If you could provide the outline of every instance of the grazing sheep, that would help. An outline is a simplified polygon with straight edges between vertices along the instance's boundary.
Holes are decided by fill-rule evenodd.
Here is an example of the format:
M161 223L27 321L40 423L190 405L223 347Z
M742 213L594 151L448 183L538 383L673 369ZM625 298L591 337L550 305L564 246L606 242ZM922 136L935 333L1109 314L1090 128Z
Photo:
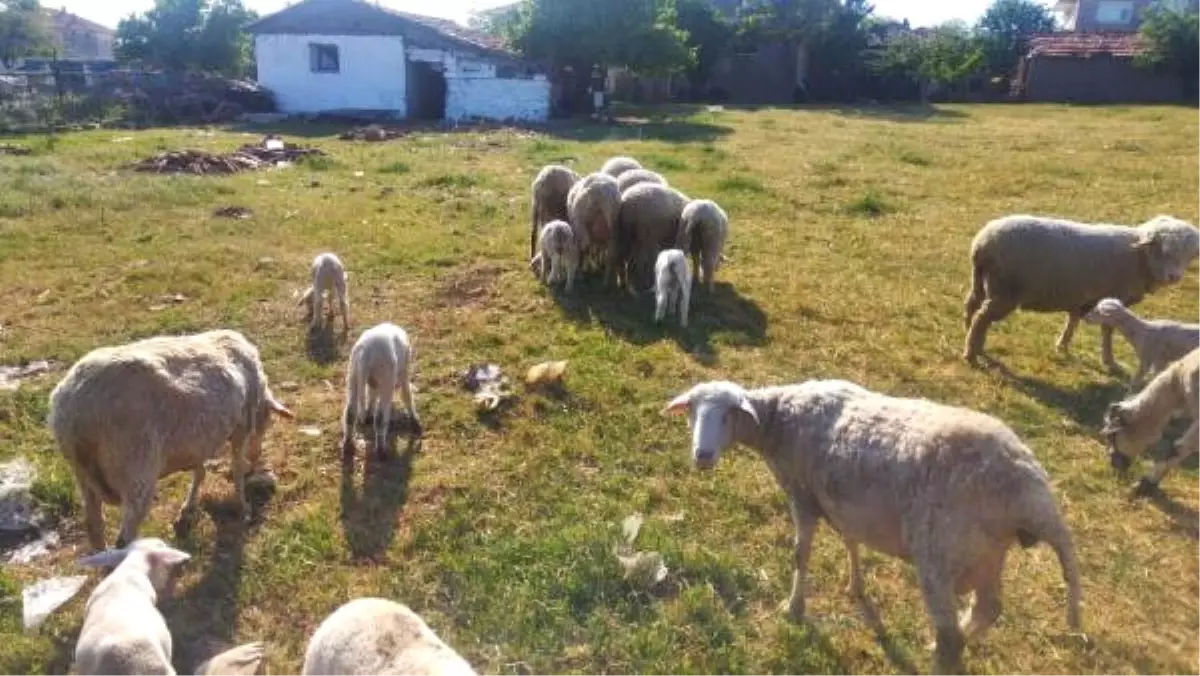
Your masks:
M633 293L653 285L653 267L660 251L676 245L682 213L689 199L678 190L651 183L643 183L633 187L621 195L621 204L618 214L616 236L609 251L608 279L623 284Z
M661 322L667 313L673 313L678 309L681 327L687 328L690 301L691 275L684 252L678 249L666 249L659 253L655 266L656 294L656 302L655 319L656 323Z
M173 568L190 559L190 555L169 546L157 537L134 540L128 547L99 552L79 560L81 565L103 568L116 567L92 592L85 607L85 616L75 649L76 671L81 674L176 674L172 664L172 636L157 606L160 595L169 595L173 582Z
M235 647L220 653L200 664L194 673L198 676L260 676L265 674L264 646L260 641Z
M540 252L538 258L540 265L540 278L544 285L565 279L566 292L572 291L574 279L580 258L580 250L576 233L566 221L557 220L549 223L543 228L540 237Z
M227 441L232 447L232 473L239 509L248 514L245 488L246 464L258 466L263 438L275 414L291 419L295 415L272 396L257 348L238 331L216 330L191 335L154 337L119 346L95 349L77 361L50 394L49 424L60 449L70 464L82 495L90 545L100 551L105 545L102 505L106 503L122 506L122 521L117 548L133 541L154 500L158 479L177 472L192 471L191 484L174 526L178 535L186 532L194 519L200 485L205 477L205 461L216 457Z
M1113 297L1130 307L1160 288L1180 282L1190 262L1200 256L1200 234L1192 225L1169 216L1158 216L1136 227L1085 223L1041 216L1015 215L991 221L980 230L971 244L972 286L965 302L965 320L968 330L963 358L973 364L982 352L989 327L1019 308L1039 312L1066 312L1069 316L1056 345L1060 352L1066 352L1079 321L1100 299ZM1112 353L1112 326L1102 325L1102 360L1111 371L1117 369Z
M581 258L607 257L607 253L615 228L617 215L620 205L620 193L616 180L604 173L594 173L583 178L572 187L568 197L568 221L574 232Z
M1174 450L1169 458L1156 461L1149 473L1141 479L1136 489L1137 496L1155 492L1166 473L1200 450L1200 436L1198 412L1200 408L1200 349L1195 349L1161 372L1137 395L1127 400L1111 404L1107 411L1102 434L1106 437L1112 466L1119 472L1125 472L1131 464L1161 437L1167 424L1175 414L1186 412L1193 422L1174 445Z
M579 179L578 174L565 166L557 165L546 165L537 175L532 183L530 256L535 256L538 235L543 224L556 220L564 220L568 218L567 207L569 193L572 187Z
M315 330L324 325L323 301L326 293L331 293L336 297L343 320L343 333L348 335L349 325L347 289L345 269L340 259L334 253L323 253L314 258L311 268L311 284L302 296L299 304L306 307L306 321L310 322L310 327Z
M452 675L473 676L476 672L463 658L437 636L421 617L404 605L380 598L360 598L342 605L319 625L309 642L301 673L307 675L407 674L412 675Z
M641 169L642 165L637 161L629 157L621 156L617 156L609 159L601 167L600 172L607 174L614 178L618 178L625 172L633 170Z
M1147 374L1160 372L1170 364L1200 346L1200 324L1187 324L1170 320L1143 320L1114 298L1107 298L1100 301L1093 310L1085 316L1085 321L1110 326L1121 333L1134 348L1139 361L1138 370L1131 380L1131 386L1136 389L1142 385Z
M410 422L412 438L417 439L424 434L414 404L410 381L410 370L414 362L415 351L405 330L388 321L363 331L352 348L346 376L346 401L343 416L342 452L344 461L352 461L355 453L354 428L364 412L374 417L374 450L380 459L386 459L393 397L398 388Z
M847 381L827 380L747 391L737 384L720 381L699 384L668 403L663 412L687 413L693 430L692 457L697 468L713 469L721 452L735 442L757 449L787 495L796 527L795 566L788 609L793 618L802 618L805 608L803 590L812 540L822 518L840 534L848 552L851 593L862 595L858 548L861 544L913 563L936 634L934 668L939 672L962 673L961 654L965 641L979 636L1000 616L1001 584L1005 556L1014 542L1028 548L1043 540L1055 549L1068 587L1068 624L1079 628L1079 578L1071 533L1060 515L1046 474L1030 450L1000 421L985 414L923 400L897 398L875 393ZM955 596L973 590L975 598L969 618L961 628L955 615Z
M628 189L641 183L653 183L665 186L669 186L665 178L656 172L645 169L631 169L620 174L617 180L620 193L624 193Z
M677 244L678 248L691 253L698 278L711 293L714 285L715 273L724 257L723 250L728 234L728 218L725 212L712 200L691 200L682 212Z

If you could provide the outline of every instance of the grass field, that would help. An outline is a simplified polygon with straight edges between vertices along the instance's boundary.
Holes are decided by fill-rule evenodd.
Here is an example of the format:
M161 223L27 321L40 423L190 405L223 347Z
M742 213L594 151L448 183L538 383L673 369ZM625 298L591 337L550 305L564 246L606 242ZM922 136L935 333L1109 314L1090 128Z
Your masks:
M188 674L214 645L263 640L271 673L296 673L310 632L334 608L355 596L378 595L405 601L483 673L767 673L928 671L931 633L911 567L879 554L864 555L870 613L841 592L847 577L843 550L827 526L819 532L811 563L809 624L792 625L776 610L789 593L792 527L783 495L754 453L736 450L711 474L691 469L686 424L657 414L668 399L701 379L727 378L752 387L836 376L895 395L926 397L995 414L1016 429L1049 471L1080 551L1086 638L1068 633L1060 569L1049 547L1013 551L1005 574L1005 613L992 632L966 652L967 669L980 673L1198 672L1198 484L1194 464L1164 481L1165 498L1135 503L1111 471L1097 432L1105 406L1124 390L1099 364L1098 330L1081 329L1072 357L1057 356L1052 345L1064 317L1020 313L993 328L987 348L1007 369L973 370L960 361L968 244L986 219L1017 211L1134 223L1165 212L1197 223L1197 111L1184 108L1082 108L1028 105L916 109L674 110L647 114L620 126L560 128L546 134L506 131L416 134L379 145L342 142L325 126L286 129L287 139L319 145L330 157L294 168L224 177L171 177L129 173L120 166L164 148L230 150L262 133L233 130L96 131L25 140L37 153L0 162L0 364L51 357L63 367L0 397L0 459L27 455L42 471L35 492L63 519L64 547L31 565L0 568L0 673L66 672L91 584L34 635L21 632L20 587L39 578L79 572L72 562L87 550L73 481L44 424L49 391L68 364L92 348L161 333L235 327L259 345L277 394L299 417L271 429L264 456L280 480L258 523L244 526L222 515L233 490L224 473L211 473L202 493L206 509L185 548L192 553L174 598L162 606L174 634L176 668ZM699 294L688 331L652 325L652 301L626 299L587 281L572 297L555 299L527 270L529 180L544 163L567 162L587 173L615 154L634 155L691 196L715 198L731 216L732 235L715 294ZM415 341L417 404L427 431L422 451L341 474L337 443L347 344L330 360L309 358L298 298L313 255L336 250L349 267L354 333L386 319L406 327ZM514 376L545 359L570 359L564 395L524 392L502 415L479 418L455 374L474 362L495 361ZM649 594L627 584L612 552L624 518L636 511L647 515L637 546L662 552L671 573ZM1197 278L1194 271L1180 284L1139 305L1142 316L1197 320ZM188 477L161 481L159 499L141 534L168 537ZM251 220L215 218L222 206L249 206ZM1118 359L1132 370L1132 351L1118 339ZM119 516L107 511L110 543Z

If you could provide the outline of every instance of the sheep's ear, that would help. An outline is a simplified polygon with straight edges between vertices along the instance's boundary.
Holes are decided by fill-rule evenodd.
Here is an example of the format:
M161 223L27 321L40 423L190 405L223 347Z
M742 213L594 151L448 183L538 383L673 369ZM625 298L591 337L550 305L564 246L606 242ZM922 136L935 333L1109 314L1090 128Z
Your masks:
M270 409L275 413L280 416L290 420L295 420L295 413L289 409L269 394L267 396L267 402Z
M298 302L299 306L305 305L311 298L313 294L313 288L309 286L301 296Z
M1135 249L1141 249L1156 244L1160 239L1160 234L1156 231L1144 235L1131 246Z
M112 568L120 564L128 554L128 548L123 548L119 549L111 549L95 553L77 560L78 565L96 568Z
M170 547L158 549L147 552L146 556L153 567L170 568L188 561L191 557L189 553Z
M1110 404L1106 411L1104 425L1101 431L1102 434L1110 434L1117 431L1126 425L1126 421L1124 411L1119 402Z
M759 423L758 415L753 406L747 398L743 397L740 402L739 406L741 410L745 412L752 418L757 426Z
M690 406L690 402L689 393L685 393L678 396L670 402L659 412L664 415L668 414L679 415L687 412Z

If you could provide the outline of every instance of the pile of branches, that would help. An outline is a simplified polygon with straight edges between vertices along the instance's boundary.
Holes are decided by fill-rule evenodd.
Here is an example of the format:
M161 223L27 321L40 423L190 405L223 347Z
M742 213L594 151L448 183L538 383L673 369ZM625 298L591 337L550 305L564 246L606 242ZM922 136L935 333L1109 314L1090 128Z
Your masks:
M403 136L403 132L392 129L388 129L376 124L355 128L342 133L338 136L340 140L358 141L379 142L397 138Z
M269 137L256 145L246 145L234 152L226 154L216 154L198 150L167 151L159 153L134 164L131 168L141 172L206 175L211 174L230 174L261 169L294 162L308 156L323 156L323 152L317 148L305 147L283 142L276 138Z

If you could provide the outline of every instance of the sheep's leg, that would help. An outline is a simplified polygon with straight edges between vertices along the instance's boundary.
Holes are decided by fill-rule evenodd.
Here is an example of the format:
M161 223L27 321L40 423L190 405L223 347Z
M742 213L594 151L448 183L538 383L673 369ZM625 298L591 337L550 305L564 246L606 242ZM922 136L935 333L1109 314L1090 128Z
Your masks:
M703 283L708 293L713 293L715 282L715 273L718 266L719 258L719 254L715 252L706 252L703 257L700 270L703 278Z
M196 505L200 487L205 477L206 473L205 467L201 464L193 470L192 478L187 495L174 524L174 529L176 536L182 538L188 533L193 524L196 511Z
M1060 353L1066 355L1069 351L1069 347L1080 320L1080 315L1073 313L1069 313L1065 324L1056 343L1056 348Z
M314 284L312 327L315 329L323 326L324 322L324 311L323 307L324 301L325 291Z
M354 442L355 425L356 427L358 420L357 402L358 396L358 392L352 392L347 399L343 414L341 447L344 460L352 460L355 451Z
M120 531L116 543L116 548L123 548L137 539L140 524L144 521L153 502L155 491L155 486L153 482L158 476L157 470L151 474L153 478L149 485L136 485L133 495L123 500L122 509L122 521Z
M543 252L540 263L541 267L541 280L543 284L549 284L551 272L551 257L547 255Z
M979 355L983 350L987 332L991 324L999 321L1011 314L1016 308L1015 304L1010 301L997 299L993 297L984 301L972 322L966 340L966 347L963 357L968 363L974 363Z
M996 621L1002 612L1001 591L1002 577L998 569L982 584L975 589L973 603L969 615L960 627L964 637L964 642L979 639Z
M406 370L400 374L398 386L402 400L412 428L412 436L420 439L423 435L423 429L416 411L409 378Z
M1148 494L1153 492L1167 473L1182 463L1186 459L1200 451L1200 422L1194 422L1176 443L1173 454L1169 459L1156 461L1150 471L1141 480L1137 486L1136 493L1140 495Z
M396 373L390 373L383 376L378 384L378 408L374 427L375 437L375 450L377 457L381 460L385 460L388 454L391 413L394 392L396 388Z
M1101 342L1102 362L1110 373L1119 373L1120 369L1115 360L1113 354L1113 340L1114 328L1107 325L1101 325Z
M251 515L250 505L246 493L246 476L248 472L247 463L247 451L249 444L249 435L247 434L240 438L234 437L233 442L233 457L231 467L236 493L236 507L242 517Z
M865 596L865 587L861 567L859 553L859 543L855 540L843 539L847 551L849 571L849 579L845 592L849 595L859 599Z
M961 662L964 639L956 615L954 591L952 587L952 576L944 575L938 567L929 565L929 561L918 564L921 587L925 603L935 631L935 639L933 665L933 674L956 674L963 673Z
M972 285L970 291L964 301L964 328L968 329L971 327L972 321L985 299L985 284L984 279L980 271L977 268L973 273Z
M665 316L669 303L667 293L661 290L656 290L656 302L655 315L654 317L655 323L660 323Z
M80 482L80 488L84 509L87 534L90 546L97 551L105 550L103 507L102 501L96 492L85 486Z
M343 322L343 334L348 336L349 330L349 305L347 291L346 287L344 283L339 283L337 290L338 299Z
M681 285L679 303L680 311L680 321L681 327L686 328L688 325L688 318L691 292L690 285Z
M1130 381L1130 388L1135 391L1140 389L1144 383L1147 374L1149 370L1149 360L1139 357L1139 363L1137 371L1132 377Z
M791 592L788 603L788 613L793 621L801 621L805 614L805 602L803 590L810 556L812 543L818 524L818 517L808 510L794 509L797 532L794 553L794 568Z
M566 282L565 289L568 293L572 291L577 270L576 271L577 265L573 260L568 260L565 264Z

